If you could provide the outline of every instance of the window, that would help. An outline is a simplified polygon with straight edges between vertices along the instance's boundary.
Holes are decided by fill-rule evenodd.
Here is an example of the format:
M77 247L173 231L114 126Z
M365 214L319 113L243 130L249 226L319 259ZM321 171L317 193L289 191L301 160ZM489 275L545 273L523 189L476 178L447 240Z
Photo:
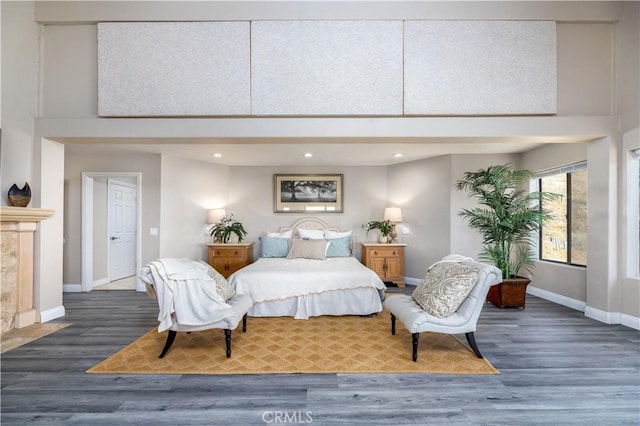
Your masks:
M585 162L544 173L538 176L538 189L543 192L552 192L562 195L556 200L543 202L542 207L550 212L554 218L542 226L540 232L539 257L544 260L582 266L587 266L587 171Z
M640 149L636 149L633 154L635 162L634 163L635 170L634 171L635 176L638 181L638 185L635 189L634 197L638 200L638 210L635 211L635 221L637 225L637 230L638 239L635 246L636 252L636 260L639 262L635 265L636 267L636 276L640 275L640 213L639 215L640 209Z
M630 150L630 158L626 163L627 182L626 180L627 206L626 242L627 248L627 277L640 277L640 148Z

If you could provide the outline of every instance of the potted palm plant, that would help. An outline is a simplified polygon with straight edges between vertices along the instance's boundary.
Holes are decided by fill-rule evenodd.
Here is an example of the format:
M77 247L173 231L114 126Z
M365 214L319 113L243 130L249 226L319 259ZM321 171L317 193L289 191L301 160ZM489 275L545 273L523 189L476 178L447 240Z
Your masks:
M540 192L529 192L524 186L534 176L530 170L513 170L509 164L491 166L474 172L466 172L463 178L455 183L456 190L466 191L470 197L477 199L479 206L469 209L462 209L458 214L466 220L470 228L478 231L483 239L483 247L478 259L492 263L502 271L503 282L491 288L486 299L500 307L525 307L525 295L530 279L517 276L524 271L532 274L536 259L533 239L543 223L553 218L550 213L542 209L542 202L557 199L559 194Z
M388 242L388 238L391 232L392 232L393 226L390 220L384 220L380 221L370 221L361 226L367 230L367 235L371 230L378 229L380 232L380 236L379 241L386 243Z
M247 234L246 230L244 228L242 223L234 219L233 218L233 214L224 216L218 223L211 227L210 235L214 240L216 242L228 243L232 234L235 234L239 242L241 242Z

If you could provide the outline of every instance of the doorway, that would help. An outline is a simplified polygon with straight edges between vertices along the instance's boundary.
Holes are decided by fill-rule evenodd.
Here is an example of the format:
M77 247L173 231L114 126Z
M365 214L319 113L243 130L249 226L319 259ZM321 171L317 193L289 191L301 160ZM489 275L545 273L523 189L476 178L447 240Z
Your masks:
M107 179L108 204L107 209L107 224L108 246L107 265L109 283L134 276L136 272L136 262L135 255L137 228L136 224L137 200L136 194L137 190L136 185L112 179Z
M144 285L137 278L141 263L141 173L133 172L82 172L82 291L90 291L96 289L130 289L134 288L138 291L145 291Z

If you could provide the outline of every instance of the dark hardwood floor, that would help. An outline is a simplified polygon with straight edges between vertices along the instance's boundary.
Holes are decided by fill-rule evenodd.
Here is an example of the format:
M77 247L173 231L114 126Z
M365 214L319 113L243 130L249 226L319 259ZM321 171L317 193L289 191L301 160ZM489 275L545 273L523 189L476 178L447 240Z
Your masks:
M528 295L526 310L510 309L501 310L489 304L483 309L476 334L478 345L485 356L502 374L491 376L425 375L414 374L209 376L185 375L108 375L86 374L85 370L117 351L156 325L157 304L145 294L131 291L103 291L99 292L64 294L67 315L59 321L74 323L69 327L1 355L1 425L39 424L44 425L252 425L275 424L488 425L542 424L547 425L621 425L640 424L640 332L620 325L607 325L584 317L583 313Z

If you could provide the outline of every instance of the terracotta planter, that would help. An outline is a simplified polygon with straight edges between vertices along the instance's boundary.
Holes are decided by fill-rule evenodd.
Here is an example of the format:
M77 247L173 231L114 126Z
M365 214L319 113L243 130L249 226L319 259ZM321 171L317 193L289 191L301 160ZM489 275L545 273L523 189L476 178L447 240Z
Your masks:
M515 307L525 309L526 289L531 280L527 278L517 277L504 280L502 283L490 287L486 300L501 308L511 308Z

